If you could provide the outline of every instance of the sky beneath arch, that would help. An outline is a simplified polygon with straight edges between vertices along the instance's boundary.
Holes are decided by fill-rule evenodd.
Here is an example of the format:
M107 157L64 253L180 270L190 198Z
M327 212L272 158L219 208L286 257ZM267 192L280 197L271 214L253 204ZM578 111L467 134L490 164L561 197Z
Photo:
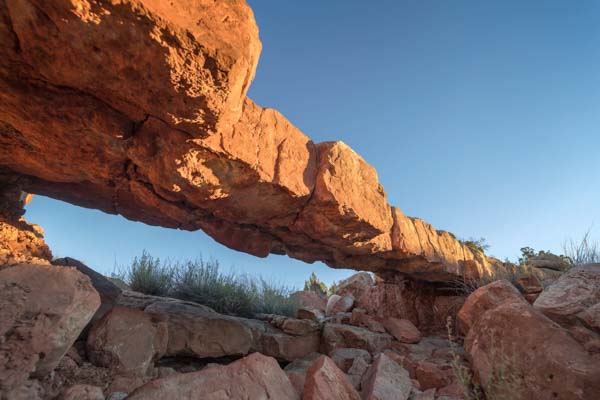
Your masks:
M316 142L342 139L377 169L390 203L462 238L485 237L492 248L488 252L500 258L516 259L522 246L559 251L566 237L579 238L591 225L593 237L600 240L600 2L594 0L558 1L397 0L393 1L315 0L251 0L263 44L262 57L249 96L262 106L277 108ZM349 276L349 271L331 269L319 263L310 265L281 256L260 259L224 248L201 232L186 232L157 228L38 196L28 207L26 218L43 226L55 255L77 257L103 273L110 273L117 264L126 264L144 249L162 258L183 259L199 257L217 258L223 266L299 287L312 271L328 283Z

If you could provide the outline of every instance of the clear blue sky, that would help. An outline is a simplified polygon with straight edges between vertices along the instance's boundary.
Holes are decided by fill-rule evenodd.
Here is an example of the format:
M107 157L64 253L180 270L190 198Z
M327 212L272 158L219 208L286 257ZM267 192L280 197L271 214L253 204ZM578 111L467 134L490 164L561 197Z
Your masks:
M365 1L337 0L271 1L253 0L251 4L260 28L263 50L258 72L249 94L259 104L278 109L315 141L344 140L377 169L392 204L460 237L487 237L491 255L516 259L522 246L559 251L566 237L578 237L594 223L593 236L600 240L600 1L589 1L476 1ZM37 196L28 208L27 219L45 227L47 240L56 255L78 257L101 272L110 273L115 262L126 263L144 248L159 256L175 258L216 257L226 266L299 286L312 270L328 282L348 276L348 271L332 270L320 264L309 265L280 256L259 259L221 247L201 232L183 232L152 227Z

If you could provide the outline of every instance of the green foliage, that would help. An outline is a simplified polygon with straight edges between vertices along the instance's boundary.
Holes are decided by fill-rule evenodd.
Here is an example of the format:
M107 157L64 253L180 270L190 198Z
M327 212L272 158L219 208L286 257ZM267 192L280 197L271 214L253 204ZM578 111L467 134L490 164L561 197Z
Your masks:
M524 247L520 249L522 254L518 261L521 266L525 266L528 265L530 260L534 258L553 257L557 257L563 260L567 264L571 264L572 260L568 257L564 255L557 255L549 251L542 251L544 250L537 251L530 247Z
M312 272L308 280L305 281L304 290L307 291L311 291L316 293L323 297L326 296L328 291L326 283L320 281L314 272Z
M167 296L183 300L195 302L212 308L219 313L251 317L259 313L270 313L291 316L295 315L297 303L291 294L293 289L270 282L260 277L254 278L244 274L226 273L221 272L219 264L216 260L205 261L201 259L179 263L162 262L144 251L141 257L136 257L129 267L119 275L134 291L152 295Z
M463 239L459 240L460 242L469 248L474 251L478 251L485 254L485 253L490 247L485 238L484 239L483 237L478 239L470 238L467 240Z
M122 274L122 278L132 290L151 295L162 296L168 295L172 289L175 271L173 267L168 263L161 263L160 259L152 256L144 250L140 257L135 257L129 268Z
M338 283L334 281L330 286L327 293L329 296L334 295L338 288Z

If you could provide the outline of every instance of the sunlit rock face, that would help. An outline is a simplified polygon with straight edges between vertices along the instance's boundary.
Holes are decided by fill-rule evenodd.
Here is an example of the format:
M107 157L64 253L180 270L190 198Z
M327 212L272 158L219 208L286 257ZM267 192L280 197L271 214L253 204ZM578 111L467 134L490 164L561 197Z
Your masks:
M252 11L243 0L220 2L203 0L168 2L155 0L97 1L73 0L0 0L0 171L18 179L26 190L150 224L188 230L200 229L228 247L262 257L270 253L283 254L309 262L320 260L335 268L402 272L423 280L444 281L460 275L475 277L502 266L500 262L468 249L449 234L389 206L375 169L343 142L314 143L276 110L260 107L245 96L257 66L261 45Z

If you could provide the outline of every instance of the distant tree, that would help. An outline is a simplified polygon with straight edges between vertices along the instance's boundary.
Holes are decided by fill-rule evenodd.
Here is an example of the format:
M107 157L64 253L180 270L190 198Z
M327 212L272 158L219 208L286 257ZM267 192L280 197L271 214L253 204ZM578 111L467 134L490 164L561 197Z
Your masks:
M460 240L461 243L468 247L472 250L478 251L482 253L485 253L490 247L490 246L485 238L482 237L478 239L470 238L467 240L464 239Z
M528 265L529 261L535 258L547 258L552 259L552 258L564 260L562 261L567 264L572 264L573 262L570 257L563 255L559 255L555 254L548 250L546 251L542 250L538 251L530 247L524 247L520 249L522 254L518 261L520 265Z
M308 280L305 281L304 290L309 291L315 292L321 296L326 296L328 291L326 284L320 281L314 272L312 272Z
M334 295L338 288L338 283L337 283L334 281L330 286L328 290L328 294L329 296Z

